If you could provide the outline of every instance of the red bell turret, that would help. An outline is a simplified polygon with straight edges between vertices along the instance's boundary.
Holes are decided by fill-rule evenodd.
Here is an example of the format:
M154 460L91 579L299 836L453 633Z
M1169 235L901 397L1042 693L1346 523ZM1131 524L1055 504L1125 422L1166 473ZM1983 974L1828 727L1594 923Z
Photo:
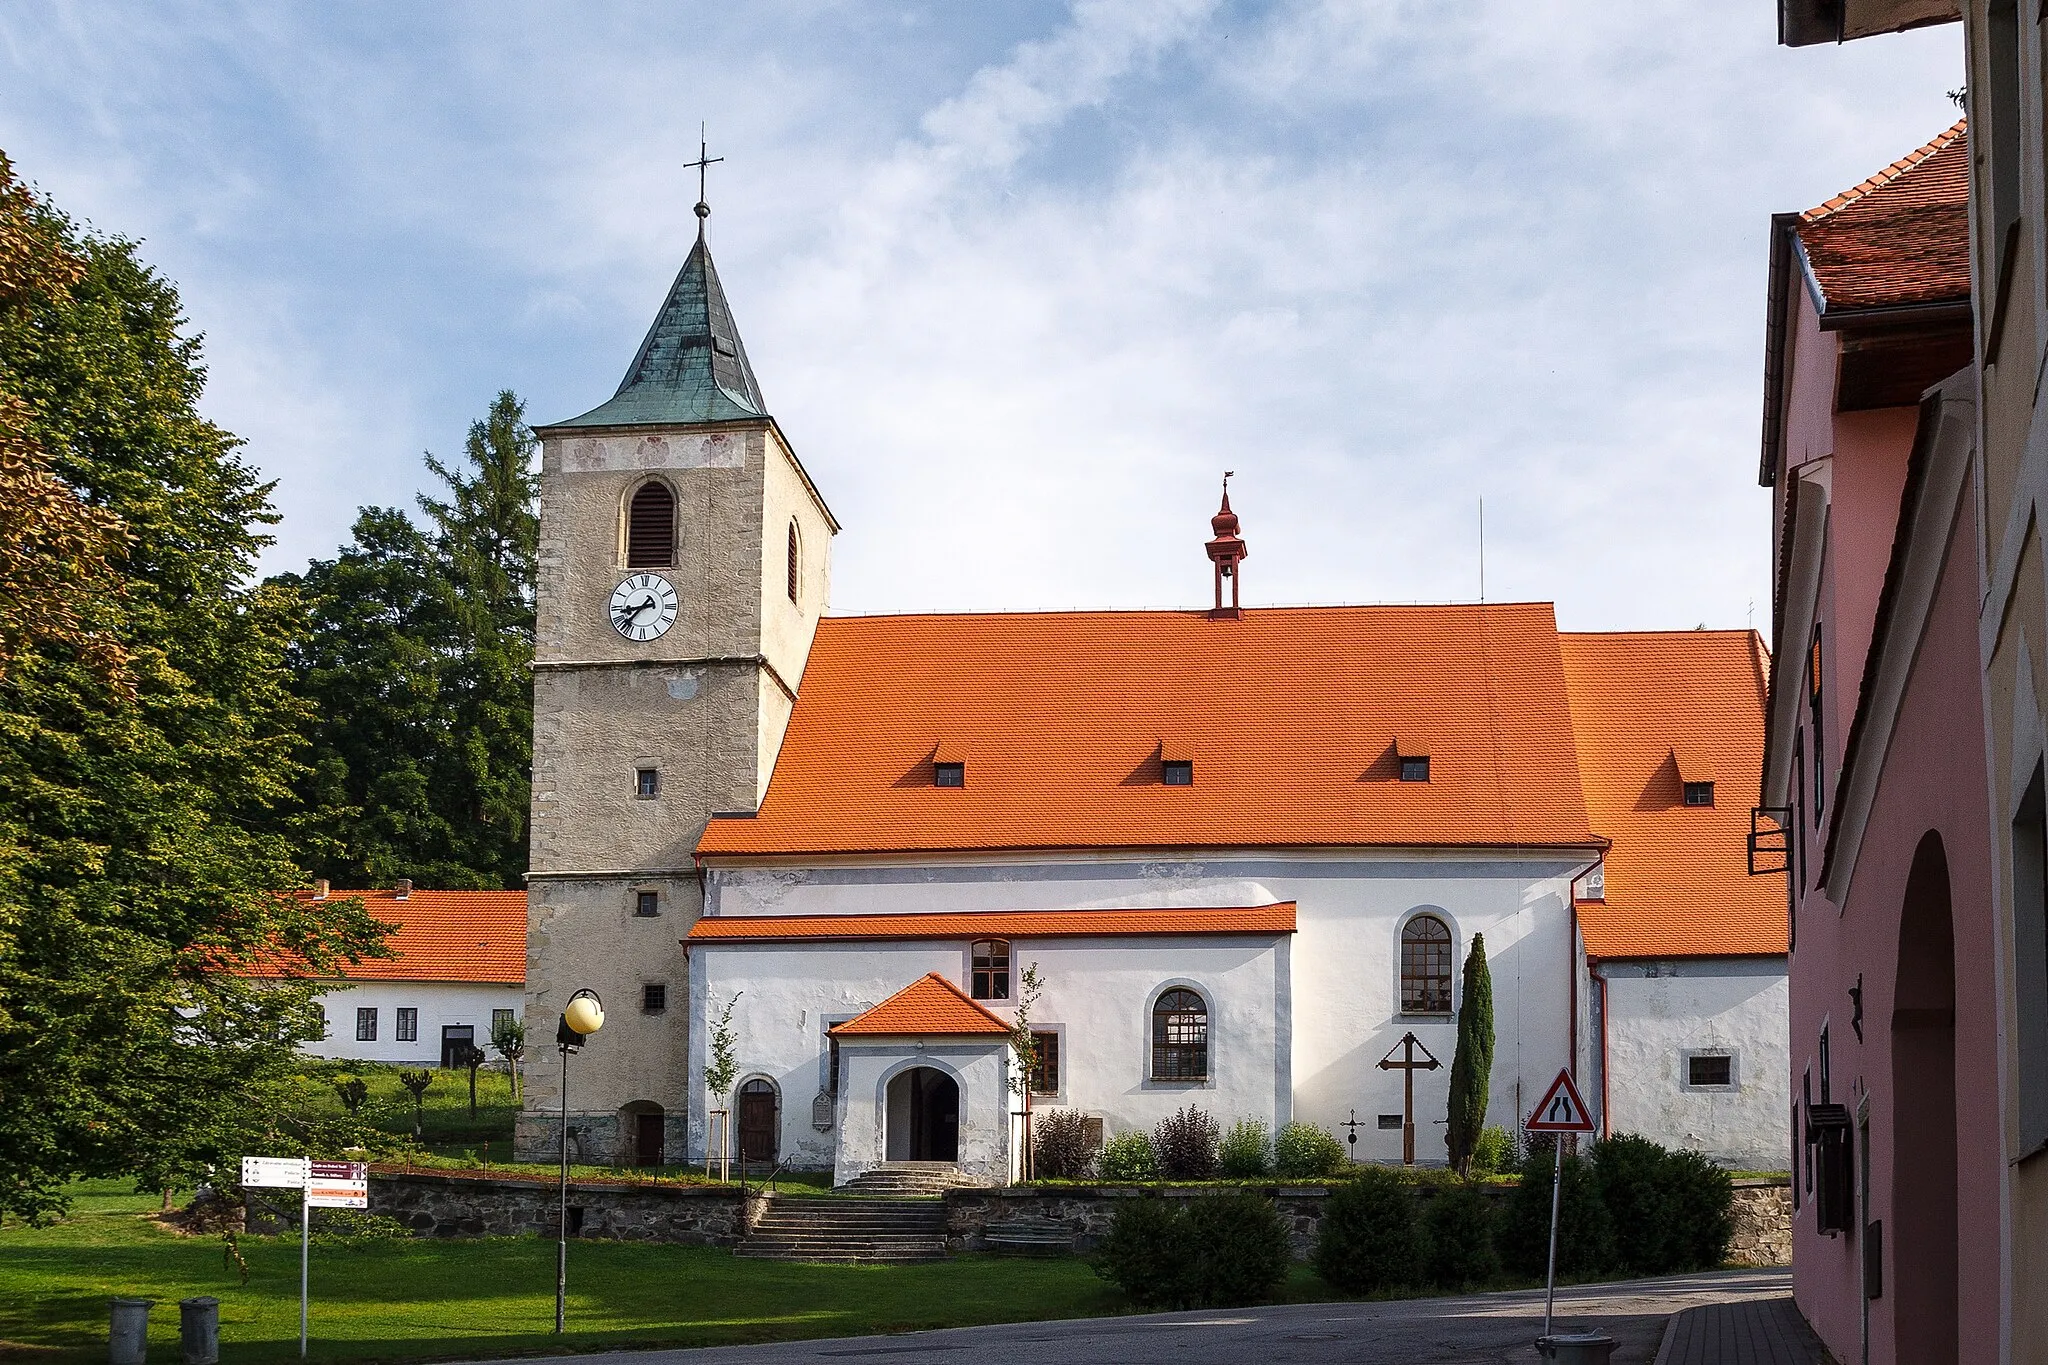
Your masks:
M1218 513L1211 519L1214 538L1206 543L1206 552L1215 567L1215 603L1211 617L1234 618L1239 614L1239 581L1238 566L1248 555L1248 548L1238 534L1239 522L1229 503L1227 482L1235 471L1225 471L1222 499ZM1223 585L1226 578L1231 582L1230 603L1226 608L1223 599Z

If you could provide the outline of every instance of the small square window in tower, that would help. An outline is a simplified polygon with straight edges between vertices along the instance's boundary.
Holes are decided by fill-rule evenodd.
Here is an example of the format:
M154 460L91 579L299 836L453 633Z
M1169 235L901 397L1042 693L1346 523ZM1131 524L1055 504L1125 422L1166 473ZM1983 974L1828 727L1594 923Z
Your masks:
M664 1012L666 1008L666 983L644 983L642 1010L648 1013L657 1013Z
M660 913L660 892L649 890L640 890L635 892L635 917L658 917Z
M933 786L945 788L964 788L964 762L934 762L933 767Z
M636 770L635 795L637 799L656 799L660 793L660 773L658 768L643 767Z
M1732 1057L1728 1055L1696 1054L1686 1057L1687 1085L1694 1087L1727 1087L1733 1084Z
M1010 944L1003 940L980 940L971 944L970 996L977 1000L1007 1001L1010 997Z
M1191 760L1165 760L1162 764L1162 781L1165 786L1193 786L1193 765Z

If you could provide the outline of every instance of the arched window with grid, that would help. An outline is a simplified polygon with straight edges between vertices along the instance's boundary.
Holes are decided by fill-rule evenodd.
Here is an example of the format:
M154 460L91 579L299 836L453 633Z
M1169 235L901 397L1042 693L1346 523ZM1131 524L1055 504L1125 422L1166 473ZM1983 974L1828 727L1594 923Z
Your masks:
M626 567L632 569L673 567L676 536L676 499L670 487L659 479L650 479L634 492L628 504L626 534Z
M1152 1018L1152 1079L1156 1081L1202 1081L1208 1078L1209 1013L1206 1001L1196 990L1177 987L1163 992L1154 1004Z
M1412 918L1403 926L1401 940L1401 976L1402 1010L1403 1014L1448 1014L1452 1012L1452 936L1446 923L1436 915L1422 914Z

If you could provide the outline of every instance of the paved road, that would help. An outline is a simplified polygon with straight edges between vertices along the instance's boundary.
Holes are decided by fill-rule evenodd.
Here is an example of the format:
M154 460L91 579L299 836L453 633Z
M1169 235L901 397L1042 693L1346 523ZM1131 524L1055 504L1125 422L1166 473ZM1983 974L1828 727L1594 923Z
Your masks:
M1324 1365L1521 1365L1539 1360L1532 1343L1541 1331L1543 1296L1541 1290L1437 1299L1288 1306L1000 1325L875 1337L843 1338L766 1345L554 1358L583 1365L780 1365L792 1361L812 1365L1019 1365ZM1560 1290L1555 1331L1599 1329L1618 1340L1612 1365L1650 1365L1670 1314L1692 1307L1789 1293L1789 1271L1722 1272Z

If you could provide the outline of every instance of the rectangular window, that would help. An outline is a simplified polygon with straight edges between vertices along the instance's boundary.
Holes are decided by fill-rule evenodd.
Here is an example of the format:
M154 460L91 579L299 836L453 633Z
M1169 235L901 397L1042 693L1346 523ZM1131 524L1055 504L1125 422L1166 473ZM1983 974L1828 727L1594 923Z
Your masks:
M934 785L943 788L964 788L964 762L937 762L933 764L934 772Z
M1809 658L1809 725L1814 738L1811 752L1813 780L1812 784L1813 818L1815 829L1819 828L1826 797L1826 750L1824 741L1823 703L1823 652L1821 623L1815 622Z
M356 1041L375 1041L378 1036L378 1010L373 1007L359 1007L356 1012Z
M411 1007L398 1007L395 1012L395 1040L401 1042L415 1042L418 1038L418 1009Z
M1799 1134L1802 1157L1803 1181L1806 1193L1810 1198L1813 1188L1812 1133L1803 1126ZM1812 1069L1809 1065L1802 1074L1802 1117L1811 1112L1813 1105Z
M1829 1026L1824 1024L1820 1032L1818 1052L1819 1064L1819 1104L1824 1105L1831 1104L1831 1043Z
M1687 1086L1697 1088L1730 1088L1733 1084L1733 1059L1730 1055L1697 1054L1687 1056L1685 1060Z
M1169 760L1162 763L1163 784L1173 786L1191 786L1193 782L1192 760Z
M839 1095L840 1072L840 1042L836 1036L827 1036L827 1092L835 1098Z
M643 988L643 1011L649 1013L660 1013L666 1010L666 983L644 983Z
M1397 1113L1382 1113L1377 1115L1377 1126L1379 1130L1401 1130L1404 1126L1403 1114Z
M654 799L660 795L660 773L658 768L650 767L636 768L635 794L637 799Z
M1400 761L1400 780L1404 782L1418 782L1425 783L1430 780L1430 760L1428 756L1401 756Z
M502 1036L505 1031L514 1025L516 1017L515 1010L507 1008L494 1008L492 1011L491 1036L495 1038Z
M2026 1155L2048 1144L2048 792L2043 763L2037 763L2012 821L2012 902L2015 954L2015 996L2018 1030L2018 1155Z
M970 997L977 1000L1006 1001L1010 998L1010 946L1007 941L986 940L973 942L971 949Z
M1792 782L1797 816L1788 854L1788 862L1797 866L1793 878L1802 891L1806 885L1806 815L1807 801L1805 781L1805 732L1803 728L1795 732Z
M660 896L658 891L643 890L635 892L635 917L657 917L660 913Z
M1710 781L1684 783L1683 798L1684 805L1691 807L1712 807L1714 803L1714 783Z
M1036 1032L1032 1034L1035 1055L1033 1061L1031 1087L1033 1094L1051 1096L1060 1093L1060 1035L1055 1032Z

